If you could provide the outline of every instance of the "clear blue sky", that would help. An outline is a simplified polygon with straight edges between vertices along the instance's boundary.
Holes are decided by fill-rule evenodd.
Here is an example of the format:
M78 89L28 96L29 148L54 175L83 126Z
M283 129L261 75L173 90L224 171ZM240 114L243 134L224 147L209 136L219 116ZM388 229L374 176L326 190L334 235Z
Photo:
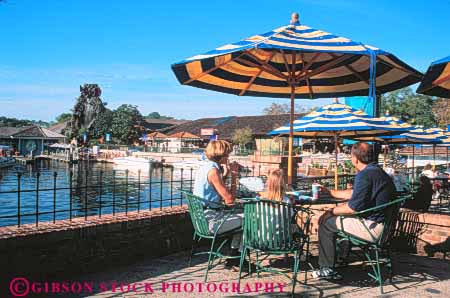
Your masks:
M258 33L263 33L288 23L291 11L299 11L302 23L309 26L379 47L391 52L420 71L425 71L429 63L450 54L450 42L449 23L450 0L273 0L221 0L161 1L151 0L116 1L74 0L7 0L0 3L0 115L45 120L53 120L55 116L70 109L79 93L79 85L85 83L99 83L103 90L102 98L112 109L123 103L136 104L144 115L154 111L181 118L192 119L207 116L244 115L260 114L263 108L274 102L284 103L288 101L265 98L240 97L179 85L170 69L171 64L185 58ZM307 106L319 106L328 100L298 100L300 104Z

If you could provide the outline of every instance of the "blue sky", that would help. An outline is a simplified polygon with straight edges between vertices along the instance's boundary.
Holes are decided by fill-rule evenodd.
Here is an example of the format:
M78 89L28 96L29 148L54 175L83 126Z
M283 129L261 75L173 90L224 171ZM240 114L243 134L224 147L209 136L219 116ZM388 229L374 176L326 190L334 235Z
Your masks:
M53 121L56 115L70 110L79 94L79 85L86 83L99 83L103 91L102 98L112 109L123 103L136 104L143 114L155 111L180 118L191 119L208 116L245 115L260 114L263 108L274 102L285 103L283 99L240 97L179 85L170 69L170 65L185 58L252 35L265 32L288 23L291 11L299 11L302 23L309 26L379 47L391 52L420 71L425 71L430 62L449 55L450 41L448 14L450 10L450 0L344 0L226 0L157 1L145 0L116 1L80 0L75 1L63 0L8 0L0 5L0 115ZM323 100L300 100L296 101L305 106L319 106L329 101Z

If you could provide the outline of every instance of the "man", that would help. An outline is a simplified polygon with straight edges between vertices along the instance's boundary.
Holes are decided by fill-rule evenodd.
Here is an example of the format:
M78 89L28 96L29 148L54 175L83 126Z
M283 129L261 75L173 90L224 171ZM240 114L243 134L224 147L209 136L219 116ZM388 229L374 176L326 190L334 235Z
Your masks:
M395 195L395 186L390 176L381 169L373 160L374 154L373 147L366 143L360 143L353 144L351 152L351 160L357 172L352 190L329 191L332 196L338 199L349 201L325 212L319 219L319 229L318 233L319 241L319 263L320 269L313 271L313 277L325 279L339 279L341 278L334 268L335 258L335 247L336 243L335 238L337 232L342 229L339 215L348 215L387 203L393 199ZM354 217L348 217L344 219L343 223L345 231L365 240L372 241L376 241L383 230L384 214L382 210L371 214L364 218Z

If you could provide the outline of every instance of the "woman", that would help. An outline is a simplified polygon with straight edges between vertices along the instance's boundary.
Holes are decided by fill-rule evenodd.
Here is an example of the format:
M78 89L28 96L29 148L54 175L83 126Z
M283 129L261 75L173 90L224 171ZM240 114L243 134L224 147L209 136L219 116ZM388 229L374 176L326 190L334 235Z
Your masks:
M224 210L224 207L234 205L235 199L237 171L239 166L237 163L229 164L229 155L232 151L232 145L224 140L218 140L216 141L211 141L207 146L205 150L206 159L201 167L197 171L194 183L193 194L203 199L205 217L208 221L208 227L210 232L214 234L219 227L218 234L219 234L242 227L244 216L242 210L234 211L228 210ZM238 233L233 236L231 246L233 255L239 255L238 250L240 248L242 233ZM230 190L225 186L224 179L231 172L231 185ZM227 220L220 226L225 216ZM234 265L234 262L227 262L228 265Z

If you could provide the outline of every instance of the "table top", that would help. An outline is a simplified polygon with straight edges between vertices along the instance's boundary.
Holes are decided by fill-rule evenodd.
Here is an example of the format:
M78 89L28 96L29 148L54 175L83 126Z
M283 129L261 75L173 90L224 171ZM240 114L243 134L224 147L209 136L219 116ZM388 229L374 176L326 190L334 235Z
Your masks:
M312 193L310 192L302 192L295 191L291 192L287 192L286 194L293 196L295 199L295 204L298 205L313 205L332 204L336 204L340 203L345 202L348 200L343 200L337 199L333 197L329 194L320 194L318 199L314 200L312 200Z

